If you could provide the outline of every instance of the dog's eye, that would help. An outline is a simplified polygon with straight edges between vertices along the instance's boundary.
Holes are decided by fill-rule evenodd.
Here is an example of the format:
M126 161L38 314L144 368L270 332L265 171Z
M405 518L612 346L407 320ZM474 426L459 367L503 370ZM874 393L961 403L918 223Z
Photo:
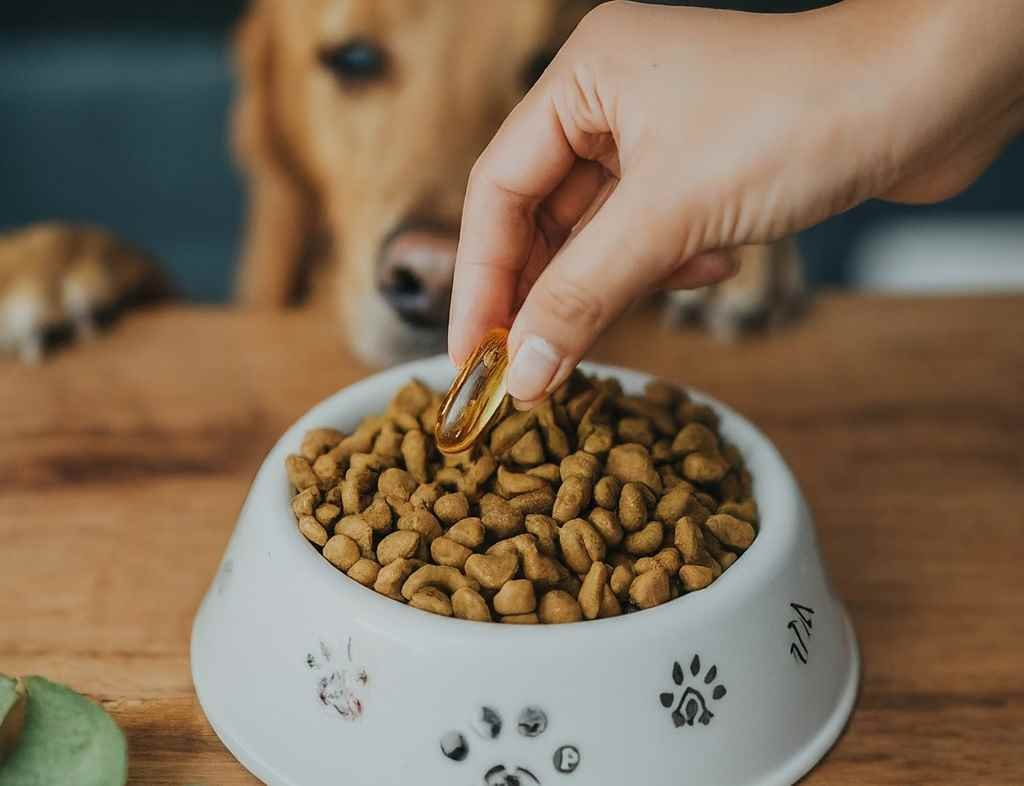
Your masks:
M539 79L547 67L552 61L556 53L553 51L545 50L536 53L531 57L523 71L523 82L526 89L531 88Z
M356 85L370 82L383 76L387 69L387 57L384 49L371 40L363 38L355 38L340 44L322 48L319 53L319 60L322 66L326 68L337 78L346 83Z

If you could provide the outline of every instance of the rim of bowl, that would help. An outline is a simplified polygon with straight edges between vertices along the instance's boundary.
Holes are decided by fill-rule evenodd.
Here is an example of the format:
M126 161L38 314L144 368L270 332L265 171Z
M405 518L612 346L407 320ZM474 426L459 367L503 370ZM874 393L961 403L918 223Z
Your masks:
M242 516L254 515L265 543L283 550L285 557L298 561L309 580L315 582L352 616L384 635L412 635L449 644L456 637L461 644L472 638L498 645L540 637L586 638L625 635L635 637L694 616L721 619L755 593L780 571L798 537L803 500L793 475L772 442L759 429L727 405L696 389L684 388L694 400L711 405L720 414L720 432L740 450L752 474L760 521L756 540L736 562L706 589L680 596L656 607L615 617L556 625L515 625L474 622L435 615L395 601L353 581L324 559L294 526L283 462L287 454L297 452L304 431L319 426L347 427L384 406L400 385L417 375L455 374L447 356L441 355L392 367L340 390L318 403L291 425L267 455L252 484ZM641 371L597 363L581 363L582 371L617 377L627 390L635 390L654 376ZM273 500L265 511L248 510L263 497ZM373 400L372 407L351 405L360 399Z

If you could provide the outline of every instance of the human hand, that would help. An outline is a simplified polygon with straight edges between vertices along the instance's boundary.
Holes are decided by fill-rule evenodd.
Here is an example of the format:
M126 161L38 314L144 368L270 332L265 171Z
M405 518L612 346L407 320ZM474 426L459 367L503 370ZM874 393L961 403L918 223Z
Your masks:
M585 18L536 85L509 116L470 174L457 260L449 332L449 351L455 364L463 362L488 327L510 324L508 392L526 406L545 396L565 379L602 330L634 300L658 288L693 288L721 280L736 271L730 248L780 239L876 195L914 202L942 199L971 183L1019 125L1021 108L1008 99L1009 57L977 55L978 37L995 52L1016 50L1024 20L1018 0L992 0L990 20L950 2L938 10L929 0L899 0L882 6L869 0L847 0L837 6L806 14L764 15L614 2L600 7Z

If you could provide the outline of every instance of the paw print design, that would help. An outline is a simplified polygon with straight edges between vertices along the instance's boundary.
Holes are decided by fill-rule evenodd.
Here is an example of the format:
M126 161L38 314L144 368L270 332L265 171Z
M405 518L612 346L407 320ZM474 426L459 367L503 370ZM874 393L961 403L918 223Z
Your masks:
M524 765L503 761L493 764L484 771L480 782L485 786L541 786L540 775ZM504 728L502 716L494 707L483 706L469 725L474 736L485 741L498 741ZM521 711L516 719L515 730L522 739L537 739L547 730L548 720L546 713L538 707L528 706ZM470 756L471 750L468 736L460 731L454 730L442 735L440 742L441 753L452 762L465 762ZM572 745L561 745L552 754L552 766L557 773L566 774L574 773L582 761L578 748Z
M367 672L361 667L354 665L352 657L352 643L350 638L346 648L347 665L336 666L330 649L322 640L319 644L319 653L307 653L305 662L308 668L319 673L317 684L317 694L321 705L347 720L355 720L361 717L364 710L364 705L358 694L360 689L366 686L369 680Z
M672 673L673 682L682 690L678 695L675 691L661 693L659 697L662 706L672 710L671 717L676 728L684 726L692 726L696 723L709 725L714 716L705 697L705 691L709 691L710 698L715 701L722 699L727 691L723 684L714 684L718 676L717 666L713 665L702 675L700 656L695 654L689 665L690 683L685 686L686 678L683 668L679 662L674 663Z

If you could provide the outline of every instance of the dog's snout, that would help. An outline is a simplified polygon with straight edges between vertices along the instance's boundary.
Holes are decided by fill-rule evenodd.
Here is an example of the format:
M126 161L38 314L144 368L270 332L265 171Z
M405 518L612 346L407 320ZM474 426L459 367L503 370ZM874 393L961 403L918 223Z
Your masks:
M403 321L418 327L443 327L448 317L457 240L455 233L431 229L405 229L395 234L384 246L378 263L377 284L380 294Z

